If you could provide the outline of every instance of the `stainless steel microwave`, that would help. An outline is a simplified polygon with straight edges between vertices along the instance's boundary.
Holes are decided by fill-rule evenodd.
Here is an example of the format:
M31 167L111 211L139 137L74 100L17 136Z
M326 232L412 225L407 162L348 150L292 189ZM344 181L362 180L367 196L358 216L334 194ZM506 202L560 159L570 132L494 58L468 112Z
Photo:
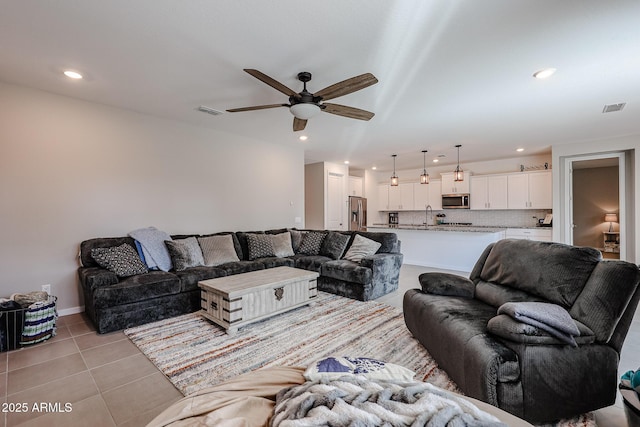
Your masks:
M471 196L468 194L442 194L442 209L469 209L470 205L469 201Z

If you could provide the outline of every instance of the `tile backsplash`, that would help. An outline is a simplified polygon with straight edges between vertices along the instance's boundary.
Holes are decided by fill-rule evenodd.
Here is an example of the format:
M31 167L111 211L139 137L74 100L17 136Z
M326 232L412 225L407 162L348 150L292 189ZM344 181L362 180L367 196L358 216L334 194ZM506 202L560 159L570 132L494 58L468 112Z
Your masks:
M444 213L447 216L443 218L444 222L453 223L471 223L477 226L518 227L534 227L538 222L538 218L544 218L547 213L552 213L550 209L508 210L485 210L448 209L446 210L433 210L433 223L435 225L436 215ZM425 221L425 211L401 211L399 214L399 224L403 225L416 224L423 224ZM387 223L386 212L384 218L380 222Z

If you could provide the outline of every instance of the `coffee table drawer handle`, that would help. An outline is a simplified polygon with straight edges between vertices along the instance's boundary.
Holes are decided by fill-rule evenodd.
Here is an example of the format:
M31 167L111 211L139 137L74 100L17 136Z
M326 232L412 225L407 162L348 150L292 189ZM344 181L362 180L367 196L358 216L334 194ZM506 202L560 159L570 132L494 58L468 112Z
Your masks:
M277 301L279 301L283 298L284 292L284 288L282 287L278 288L275 288L274 291L275 297Z
M218 308L218 304L215 302L213 300L210 304L212 309L215 310L219 309Z

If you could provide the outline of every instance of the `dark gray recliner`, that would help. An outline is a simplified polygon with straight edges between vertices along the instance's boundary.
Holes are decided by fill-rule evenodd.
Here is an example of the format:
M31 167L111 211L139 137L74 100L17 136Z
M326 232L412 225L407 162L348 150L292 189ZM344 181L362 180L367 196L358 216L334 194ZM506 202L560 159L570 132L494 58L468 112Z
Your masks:
M617 390L619 354L640 298L640 271L635 264L622 261L605 261L596 249L556 243L505 239L489 245L478 260L469 278L442 273L426 273L420 276L421 289L408 290L404 297L404 317L408 328L466 395L482 400L532 422L544 422L569 417L614 404ZM568 345L540 329L519 322L504 314L497 315L497 310L503 303L524 301L552 303L566 309L580 331L576 347Z

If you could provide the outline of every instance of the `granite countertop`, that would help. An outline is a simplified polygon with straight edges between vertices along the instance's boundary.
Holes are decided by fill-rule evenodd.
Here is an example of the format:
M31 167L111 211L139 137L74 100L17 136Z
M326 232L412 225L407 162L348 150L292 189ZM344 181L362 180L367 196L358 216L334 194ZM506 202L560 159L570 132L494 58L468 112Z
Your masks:
M507 228L530 229L540 228L545 229L551 229L548 227L537 227L533 226L529 227L505 226L501 227L497 226L485 226L463 225L450 224L430 225L426 228L424 224L402 224L391 226L389 224L381 223L374 223L373 226L369 226L368 228L380 228L391 229L410 230L433 231L443 231L466 232L481 232L490 233L506 231Z

